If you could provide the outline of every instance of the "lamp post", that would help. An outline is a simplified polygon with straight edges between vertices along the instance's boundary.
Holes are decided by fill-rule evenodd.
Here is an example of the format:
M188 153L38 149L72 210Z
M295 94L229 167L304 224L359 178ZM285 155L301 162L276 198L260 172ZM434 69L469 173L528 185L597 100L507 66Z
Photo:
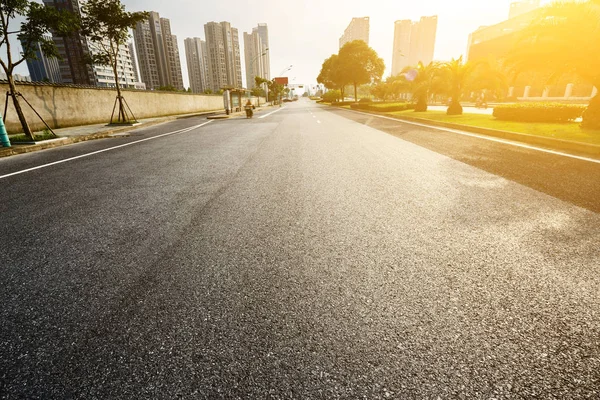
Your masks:
M260 57L265 56L269 50L269 48L266 48L262 53L255 56L250 62L251 65L254 66L254 62ZM258 96L257 99L258 106L260 106L260 96ZM267 87L267 92L268 90L268 85ZM257 67L256 69L258 69ZM267 99L268 101L268 98Z
M282 76L287 72L291 70L293 67L293 65L291 65L287 67L281 72L280 72L279 76L281 77ZM281 107L281 96L280 94L279 104Z

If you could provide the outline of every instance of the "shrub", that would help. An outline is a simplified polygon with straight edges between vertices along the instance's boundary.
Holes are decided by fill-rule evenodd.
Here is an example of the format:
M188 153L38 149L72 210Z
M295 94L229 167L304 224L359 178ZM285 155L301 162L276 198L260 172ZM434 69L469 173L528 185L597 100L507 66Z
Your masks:
M585 105L564 104L556 103L520 103L518 104L508 104L496 106L493 112L494 117L500 120L506 121L529 122L566 122L575 120L581 117L586 108Z
M322 95L322 97L325 102L333 103L334 102L341 98L341 92L338 90L331 90Z
M414 104L408 103L356 103L351 105L352 110L353 109L380 112L390 112L403 111L411 109L414 109Z
M368 98L361 98L359 101L359 103L371 103L373 102L372 99Z

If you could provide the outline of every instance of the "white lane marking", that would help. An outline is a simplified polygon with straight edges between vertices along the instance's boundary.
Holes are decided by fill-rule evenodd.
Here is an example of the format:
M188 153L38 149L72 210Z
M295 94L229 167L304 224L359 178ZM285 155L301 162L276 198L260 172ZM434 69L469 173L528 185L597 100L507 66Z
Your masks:
M2 179L32 171L45 168L56 165L72 161L86 157L117 149L120 148L163 137L177 134L186 133L196 129L204 126L212 122L212 120L195 126L186 128L176 131L162 134L148 138L142 139L124 144L104 149L81 155L57 161L26 169L8 174L0 176L0 179Z
M493 137L484 136L476 134L453 129L433 126L415 122L398 119L384 116L366 113L353 110L345 110L352 112L384 119L391 120L397 122L414 125L422 127L444 131L486 140L505 144L537 151L566 157L590 162L600 164L600 160L584 157L547 149L536 147L534 146Z
M285 109L285 107L281 107L283 108L280 108L272 112L259 117L257 118L261 119L265 118L271 115L284 109Z
M313 114L313 118L316 118L315 114L314 116Z
M321 121L319 120L316 121L318 122L316 123L321 124Z

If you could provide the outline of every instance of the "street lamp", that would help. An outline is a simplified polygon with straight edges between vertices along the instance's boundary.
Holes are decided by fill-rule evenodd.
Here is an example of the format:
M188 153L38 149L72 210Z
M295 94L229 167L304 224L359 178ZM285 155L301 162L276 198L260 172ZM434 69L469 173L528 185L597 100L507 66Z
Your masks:
M252 65L253 66L255 61L260 57L265 56L269 50L269 48L267 48L260 54L259 54L252 58L251 62L250 60L250 65ZM258 100L257 101L259 107L260 105L260 96L258 96ZM266 91L267 95L268 96L268 84L266 87ZM265 84L267 83L262 83ZM258 69L257 67L256 69ZM267 96L267 100L268 98Z
M283 76L284 73L292 69L293 67L293 65L290 65L290 66L284 69L279 75L279 76Z

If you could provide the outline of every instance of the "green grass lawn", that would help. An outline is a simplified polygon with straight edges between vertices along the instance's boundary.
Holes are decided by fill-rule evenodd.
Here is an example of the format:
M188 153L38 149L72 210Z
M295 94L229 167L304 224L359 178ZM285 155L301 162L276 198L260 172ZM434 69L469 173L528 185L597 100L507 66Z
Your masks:
M527 123L504 121L500 121L489 115L473 114L465 114L461 116L450 116L446 115L445 111L429 111L422 113L417 113L411 110L394 112L388 114L398 116L405 116L443 122L507 131L554 138L593 144L600 145L600 130L582 130L577 122L561 123Z
M45 132L41 133L35 133L34 136L36 141L41 141L53 139L57 138L52 133L48 132ZM31 140L24 134L19 134L15 135L9 135L9 140L14 143L24 142L28 142Z

